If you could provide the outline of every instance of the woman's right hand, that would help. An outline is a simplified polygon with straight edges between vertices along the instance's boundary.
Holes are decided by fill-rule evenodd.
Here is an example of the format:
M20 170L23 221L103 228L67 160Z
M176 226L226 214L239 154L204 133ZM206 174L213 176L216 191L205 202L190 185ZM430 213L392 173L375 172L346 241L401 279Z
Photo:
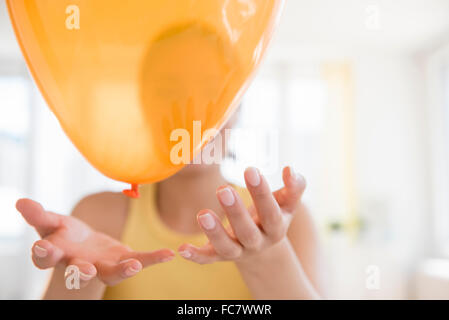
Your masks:
M164 249L150 252L136 252L109 236L94 230L80 220L74 217L60 215L44 210L40 204L29 199L20 199L16 205L17 209L28 223L36 229L42 239L35 242L32 248L32 258L35 265L41 269L53 268L59 265L79 267L82 288L90 281L97 277L106 285L112 286L139 273L142 269L151 265L171 261L174 257L174 252L168 249Z

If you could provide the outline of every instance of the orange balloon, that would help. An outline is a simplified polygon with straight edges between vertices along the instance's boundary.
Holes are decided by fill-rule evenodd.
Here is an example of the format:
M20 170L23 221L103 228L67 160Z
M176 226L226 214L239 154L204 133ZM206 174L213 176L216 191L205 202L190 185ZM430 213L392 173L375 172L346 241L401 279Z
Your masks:
M10 15L19 42L31 72L48 104L58 119L63 129L74 144L91 164L108 177L135 185L159 181L179 171L186 163L173 163L170 150L178 143L172 137L173 130L184 129L193 137L194 121L200 121L202 133L211 128L219 130L239 104L241 97L266 50L283 5L283 0L77 0L64 1L44 0L7 0ZM189 160L197 155L208 139L192 139Z

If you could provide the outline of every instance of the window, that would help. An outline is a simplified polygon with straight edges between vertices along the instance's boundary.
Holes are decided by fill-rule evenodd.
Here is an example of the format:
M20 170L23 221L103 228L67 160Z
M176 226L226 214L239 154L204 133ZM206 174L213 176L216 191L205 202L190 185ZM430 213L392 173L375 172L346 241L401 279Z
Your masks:
M5 77L0 77L0 177L0 209L2 221L0 225L0 239L5 241L16 238L21 235L23 224L22 220L15 209L13 204L26 189L27 181L28 160L29 158L27 145L30 116L29 104L28 83L24 78L18 77Z
M249 166L258 166L267 177L273 189L283 186L281 171L284 166L291 165L307 178L308 184L305 200L316 214L327 220L331 217L337 220L347 219L352 210L351 201L353 183L345 183L344 189L339 182L352 180L351 168L347 168L349 149L353 145L347 142L354 137L345 129L351 126L341 114L350 114L350 108L342 93L348 85L347 81L350 68L343 64L331 64L331 69L318 63L285 68L283 64L266 65L253 82L244 98L237 125L230 145L234 158L225 162L223 169L225 176L231 181L239 185L244 185L243 174L244 169Z
M279 111L281 107L281 88L277 79L266 75L262 75L256 79L247 92L244 98L241 109L238 111L237 122L230 132L229 138L226 142L232 156L225 160L222 169L228 180L240 185L244 185L243 174L246 167L253 166L259 168L265 173L275 173L277 162L278 151L279 117Z

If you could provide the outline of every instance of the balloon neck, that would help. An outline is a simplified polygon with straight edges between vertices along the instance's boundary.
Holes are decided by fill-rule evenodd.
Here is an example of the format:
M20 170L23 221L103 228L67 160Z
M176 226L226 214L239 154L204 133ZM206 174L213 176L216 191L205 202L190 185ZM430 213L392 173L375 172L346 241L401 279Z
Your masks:
M139 185L137 184L132 184L130 189L122 191L124 192L122 193L131 198L132 198L136 199L140 197L139 189Z

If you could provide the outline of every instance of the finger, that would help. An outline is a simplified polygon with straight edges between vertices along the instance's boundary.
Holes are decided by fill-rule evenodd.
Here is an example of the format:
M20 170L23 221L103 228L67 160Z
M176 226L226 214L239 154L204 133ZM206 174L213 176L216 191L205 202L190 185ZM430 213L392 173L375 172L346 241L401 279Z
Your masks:
M142 269L142 265L139 260L131 258L120 262L121 263L107 262L99 262L94 265L97 269L99 279L108 285L112 286L118 284L124 280L134 276L139 273Z
M303 176L295 173L291 167L285 167L283 171L283 179L285 187L281 189L274 192L274 196L281 207L286 211L292 213L296 209L297 205L301 198L303 194L306 187L306 182Z
M69 260L68 261L68 265L66 269L65 275L65 279L66 278L74 272L72 271L74 267L77 269L75 269L78 274L80 282L80 287L82 288L86 287L91 280L95 278L97 274L97 270L95 266L93 264L78 258L73 258Z
M27 222L29 224L34 227L42 238L43 238L54 231L60 226L61 216L44 210L41 204L32 200L28 199L21 199L17 201L16 206L17 209L22 215Z
M145 252L135 252L131 251L122 257L122 260L132 259L136 259L141 263L143 268L159 263L162 263L170 261L175 257L174 251L167 249L162 249L157 251Z
M214 249L214 247L210 243L202 247L197 247L190 244L184 244L179 247L178 252L184 259L200 264L210 264L220 260L220 258Z
M249 168L244 172L246 184L252 198L262 227L266 234L273 237L281 236L283 231L283 220L281 210L272 193L266 180L256 168Z
M47 240L40 240L35 242L32 248L32 259L36 267L40 269L46 269L55 267L64 257L64 253L61 249L57 247Z
M231 260L235 259L240 256L243 248L233 239L232 239L219 220L215 213L211 211L204 210L199 213L197 218L200 226L205 233L214 249L216 253L225 259Z
M259 249L263 241L263 237L262 233L247 210L241 198L233 188L227 186L219 189L217 192L217 196L227 216L236 237L241 244L246 248L251 250L255 250Z

